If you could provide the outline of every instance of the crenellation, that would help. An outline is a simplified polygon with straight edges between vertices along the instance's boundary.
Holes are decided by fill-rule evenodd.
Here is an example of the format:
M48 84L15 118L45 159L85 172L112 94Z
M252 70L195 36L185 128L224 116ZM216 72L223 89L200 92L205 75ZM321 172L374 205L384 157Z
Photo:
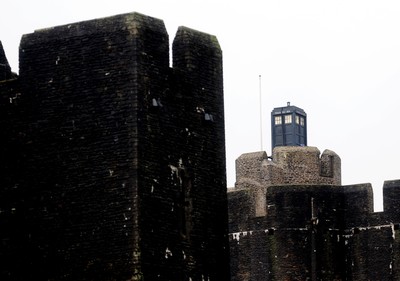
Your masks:
M257 181L261 178L262 169L264 165L264 161L268 161L266 152L259 152L247 153L243 154L238 158L236 160L236 179L238 183L244 179L251 179Z
M385 211L378 213L373 213L373 194L371 184L341 185L341 162L339 156L331 150L326 150L321 154L316 147L275 147L271 159L263 152L247 153L239 157L236 163L238 174L235 186L228 192L231 259L231 272L232 280L319 280L367 280L368 278L389 280L396 275L400 264L397 259L400 247L398 236L400 221L397 209L397 190L400 185L398 180L385 182L384 189ZM254 234L234 236L237 232ZM260 207L265 208L264 212L257 211ZM262 232L264 237L253 235ZM262 265L263 271L256 266ZM261 248L254 248L255 243ZM259 243L262 238L263 245Z
M321 170L320 174L322 177L326 177L333 178L333 181L335 185L341 185L341 160L339 156L334 152L330 150L326 149L321 155Z
M368 225L368 221L370 220L370 214L372 214L374 209L373 206L373 192L371 184L356 184L354 185L347 185L341 187L343 191L344 195L344 201L343 205L344 211L346 215L345 217L346 225L349 227Z
M232 193L244 189L249 190L255 209L254 217L265 216L268 212L266 200L268 187L278 185L300 185L305 184L309 186L314 185L340 185L341 181L341 177L340 168L341 164L339 156L332 151L326 150L320 157L320 151L314 147L292 147L283 146L274 148L272 159L269 159L266 152L255 152L242 154L236 161L236 174L237 180L234 187L227 192L229 197Z
M393 220L400 221L400 212L398 206L398 205L400 201L400 180L392 180L388 181L385 181L383 187L383 201L384 213Z
M236 161L236 174L237 180L235 188L241 188L240 183L245 179L251 179L258 182L263 186L291 184L324 185L341 185L341 164L340 157L332 151L326 149L320 156L320 151L314 147L301 147L281 146L274 149L271 161L265 152L261 152L247 153L240 156Z
M18 76L16 74L12 72L3 48L2 42L0 40L0 82L12 79L14 79Z
M274 163L282 167L283 173L282 178L274 181L268 184L274 185L287 184L323 184L340 185L340 170L341 168L340 159L333 151L325 151L320 157L320 151L314 147L299 147L283 146L274 148L272 159Z

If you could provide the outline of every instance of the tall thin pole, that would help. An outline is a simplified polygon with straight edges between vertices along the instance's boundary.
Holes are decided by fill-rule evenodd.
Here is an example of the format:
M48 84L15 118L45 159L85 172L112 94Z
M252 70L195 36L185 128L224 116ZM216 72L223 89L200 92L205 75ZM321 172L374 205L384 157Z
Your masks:
M261 75L259 75L259 95L260 113L260 139L261 151L263 151L263 130L262 113L262 99L261 82Z

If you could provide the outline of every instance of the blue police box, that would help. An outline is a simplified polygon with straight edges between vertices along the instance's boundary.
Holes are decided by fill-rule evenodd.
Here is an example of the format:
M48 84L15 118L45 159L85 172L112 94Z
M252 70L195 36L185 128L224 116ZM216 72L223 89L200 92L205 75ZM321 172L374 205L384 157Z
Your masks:
M307 146L307 116L304 110L298 107L290 105L288 101L287 106L274 108L271 114L272 147L272 149L277 146Z

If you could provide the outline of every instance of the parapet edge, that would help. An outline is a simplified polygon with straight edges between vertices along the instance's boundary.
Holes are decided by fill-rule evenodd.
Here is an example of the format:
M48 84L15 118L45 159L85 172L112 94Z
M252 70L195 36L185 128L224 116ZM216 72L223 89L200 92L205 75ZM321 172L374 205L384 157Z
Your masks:
M1 41L0 42L0 81L8 80L14 78L15 78L11 70L11 68L9 64Z
M215 75L215 77L221 76L217 81L221 82L220 88L222 89L222 51L216 36L183 26L180 26L175 35L172 45L172 65L173 69L191 73L192 74L196 74L191 78L196 80L203 79L199 77L206 76Z
M179 26L175 36L175 40L176 39L180 37L185 37L187 41L188 40L194 40L207 46L212 47L218 50L221 50L221 48L218 40L216 36L211 34L200 31L184 26Z
M137 30L141 28L149 28L164 33L168 36L163 20L145 15L137 12L131 12L133 13L128 13L105 17L82 21L51 27L33 30L34 32L22 35L20 48L34 44L76 36L80 36L98 33L110 33L122 30L126 30L132 34L137 34Z

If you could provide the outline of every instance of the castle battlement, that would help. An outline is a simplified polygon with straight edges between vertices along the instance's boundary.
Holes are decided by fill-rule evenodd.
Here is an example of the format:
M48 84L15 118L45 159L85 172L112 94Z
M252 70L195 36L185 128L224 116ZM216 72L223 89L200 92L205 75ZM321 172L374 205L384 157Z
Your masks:
M321 155L319 150L315 147L285 146L275 147L273 151L273 155L270 159L264 151L242 154L236 161L236 182L234 188L229 189L228 193L245 190L249 193L254 205L253 216L263 216L267 214L266 199L266 194L268 186L285 185L324 185L339 186L341 183L341 158L334 152L326 149Z
M321 155L316 147L276 147L270 159L265 152L245 153L236 160L237 178L235 188L230 189L228 193L230 243L231 255L231 272L232 280L330 280L398 280L400 240L400 213L398 206L400 199L400 180L386 181L383 188L384 212L373 213L373 194L371 184L341 185L340 157L334 152L326 149Z
M236 188L242 188L241 184L246 181L251 180L258 182L262 185L268 186L275 185L284 185L288 184L293 185L299 184L316 185L341 185L341 159L336 153L330 150L326 150L321 154L318 148L314 147L286 146L282 146L274 148L272 157L270 159L265 152L258 152L242 154L236 161Z

